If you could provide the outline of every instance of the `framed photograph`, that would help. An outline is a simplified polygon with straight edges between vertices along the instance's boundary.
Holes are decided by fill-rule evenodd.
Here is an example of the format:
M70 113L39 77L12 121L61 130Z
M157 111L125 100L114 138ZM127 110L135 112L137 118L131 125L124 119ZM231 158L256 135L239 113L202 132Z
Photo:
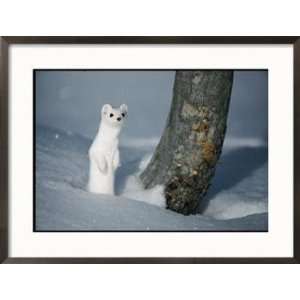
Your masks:
M1 37L1 62L0 192L0 260L5 263L299 263L300 247L299 150L300 102L300 41L298 37Z

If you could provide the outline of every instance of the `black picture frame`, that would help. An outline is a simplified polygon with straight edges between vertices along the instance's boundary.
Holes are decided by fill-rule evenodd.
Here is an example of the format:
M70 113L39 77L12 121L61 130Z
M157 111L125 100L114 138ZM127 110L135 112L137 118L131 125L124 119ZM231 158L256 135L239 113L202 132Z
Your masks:
M87 37L44 36L38 37L20 36L9 36L5 37L0 37L0 164L0 262L3 263L300 263L300 149L300 37L293 36L277 37L231 37L167 36L163 37L153 36L142 37L142 36L118 36ZM124 44L216 44L265 44L269 45L276 44L286 44L293 45L294 53L294 236L293 245L294 253L293 257L280 258L256 257L243 257L229 258L223 257L213 258L195 257L191 258L185 257L140 257L136 258L122 257L115 258L99 257L95 258L71 257L56 258L48 257L25 257L9 257L9 242L8 238L9 228L9 196L8 192L9 176L9 170L8 166L9 156L9 138L8 133L9 125L9 96L8 92L9 78L9 70L8 66L9 56L9 47L15 44Z

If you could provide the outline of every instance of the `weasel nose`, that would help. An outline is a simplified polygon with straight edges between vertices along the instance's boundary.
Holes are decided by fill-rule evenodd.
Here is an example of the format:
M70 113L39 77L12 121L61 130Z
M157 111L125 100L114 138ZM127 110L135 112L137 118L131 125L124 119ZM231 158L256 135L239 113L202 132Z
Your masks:
M117 121L121 121L121 118L119 117L118 116Z

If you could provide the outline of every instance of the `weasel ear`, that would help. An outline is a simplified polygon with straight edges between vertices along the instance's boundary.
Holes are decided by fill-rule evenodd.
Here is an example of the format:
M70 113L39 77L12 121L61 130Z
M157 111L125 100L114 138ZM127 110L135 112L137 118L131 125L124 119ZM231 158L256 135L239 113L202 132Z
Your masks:
M122 104L120 107L121 112L127 114L128 112L128 108L126 104Z
M113 109L112 108L110 104L105 104L102 108L102 114L107 114L109 110Z

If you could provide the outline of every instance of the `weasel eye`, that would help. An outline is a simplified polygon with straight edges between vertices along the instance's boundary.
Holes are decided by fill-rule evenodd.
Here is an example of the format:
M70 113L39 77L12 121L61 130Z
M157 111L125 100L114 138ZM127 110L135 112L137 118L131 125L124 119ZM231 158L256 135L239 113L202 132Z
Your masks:
M111 112L110 117L113 117L113 114Z
M125 113L120 114L124 117L125 117Z

